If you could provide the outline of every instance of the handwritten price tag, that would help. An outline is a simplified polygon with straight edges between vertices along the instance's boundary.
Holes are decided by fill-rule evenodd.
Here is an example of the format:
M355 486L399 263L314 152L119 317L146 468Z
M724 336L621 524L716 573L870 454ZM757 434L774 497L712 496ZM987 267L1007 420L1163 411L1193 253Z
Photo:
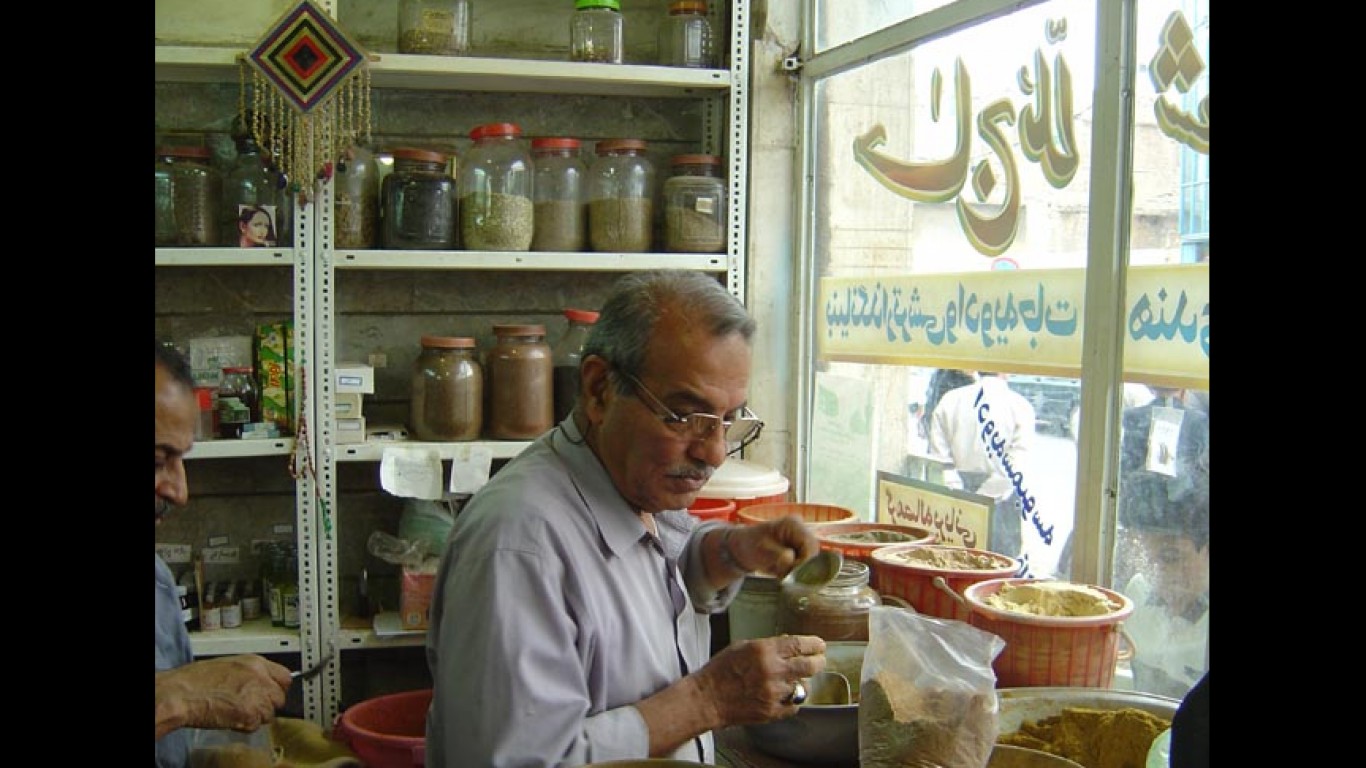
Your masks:
M239 546L223 546L221 547L212 547L204 548L201 552L203 561L206 565L217 564L235 564L239 562Z
M169 564L190 563L192 554L192 547L190 544L158 543L155 546L156 553L167 563Z

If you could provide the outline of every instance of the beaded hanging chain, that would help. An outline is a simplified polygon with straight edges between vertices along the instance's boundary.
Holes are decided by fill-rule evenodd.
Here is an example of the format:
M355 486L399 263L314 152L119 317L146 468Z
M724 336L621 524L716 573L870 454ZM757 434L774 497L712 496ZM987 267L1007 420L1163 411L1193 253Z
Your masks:
M302 206L312 199L313 179L328 180L341 151L360 138L369 139L371 114L369 55L352 40L321 7L310 0L303 0L285 12L239 62L239 112L245 121L249 113L252 136L261 147L266 147Z
M318 477L311 450L307 415L307 369L301 366L298 371L299 378L298 393L298 420L294 447L289 459L289 473L295 481L305 478L311 479L319 514L323 520L324 535L330 538L332 534L332 522L328 503L321 493L321 483Z

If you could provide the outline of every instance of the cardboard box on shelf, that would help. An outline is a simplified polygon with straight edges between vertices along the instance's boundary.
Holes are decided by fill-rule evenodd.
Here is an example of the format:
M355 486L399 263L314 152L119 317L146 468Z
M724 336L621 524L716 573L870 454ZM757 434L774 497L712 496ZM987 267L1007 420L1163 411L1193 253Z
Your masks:
M374 394L374 368L368 364L353 362L340 362L335 366L336 392L341 393L351 393Z
M436 569L434 563L431 568L416 569L408 566L402 568L400 599L400 620L403 628L413 630L428 630L431 598L434 587Z
M293 435L293 409L290 401L289 374L291 353L289 339L292 334L292 321L261 324L256 327L256 340L257 374L260 397L261 421L274 423L282 435Z
M357 418L336 418L334 431L336 444L353 444L366 442L366 429L364 416Z
M335 393L333 401L334 407L334 415L339 418L357 418L362 416L363 394L352 392L344 393Z

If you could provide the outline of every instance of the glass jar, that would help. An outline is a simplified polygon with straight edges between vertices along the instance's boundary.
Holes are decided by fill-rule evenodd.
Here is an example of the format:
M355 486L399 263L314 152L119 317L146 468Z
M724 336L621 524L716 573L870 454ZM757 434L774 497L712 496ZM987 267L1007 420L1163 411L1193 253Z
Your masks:
M599 316L599 312L579 309L565 309L564 314L568 322L565 332L552 348L554 423L558 423L566 417L573 408L578 397L580 381L579 366L583 348L591 331Z
M465 249L493 251L526 251L530 249L534 230L534 205L532 200L533 168L532 158L521 139L521 128L514 123L493 123L475 127L470 133L473 143L466 153L459 179L461 235Z
M552 360L543 325L508 325L493 325L496 342L488 354L487 366L489 399L488 418L488 435L495 439L527 440L536 438L553 426Z
M659 35L659 60L661 65L679 67L709 68L715 66L713 55L713 35L710 21L707 16L707 3L703 0L675 0L668 5L668 14L661 25Z
M376 246L379 212L379 171L373 152L365 146L353 145L344 150L336 166L334 194L333 236L335 249L368 249Z
M400 53L411 54L459 55L467 54L470 47L471 25L471 9L469 0L400 0L398 14L398 49Z
M439 152L414 148L393 149L394 168L384 179L381 189L381 225L384 247L390 249L449 250L456 248L456 208L455 181L446 170L447 156Z
M210 163L209 148L196 146L169 146L156 149L155 171L156 185L156 246L213 246L219 243L218 215L221 195L221 175Z
M845 560L838 575L826 586L816 590L789 583L782 584L777 615L777 628L780 633L816 635L827 641L868 641L868 614L871 608L881 604L881 597L869 586L870 570L868 564L857 561Z
M245 424L260 421L258 389L253 374L252 366L236 366L222 368L222 377L218 390L219 417L218 422L219 437L225 439L241 438Z
M645 154L646 142L638 139L599 140L595 148L596 156L589 173L589 217L590 245L595 252L645 252L650 249L652 237L655 173L653 165Z
M777 578L760 574L745 575L741 588L727 610L728 618L729 638L732 643L741 640L777 636L777 613L780 594L780 583Z
M231 133L235 143L236 156L223 175L220 224L219 228L220 244L232 247L274 247L280 244L279 226L282 196L279 176L269 166L259 146L244 121L236 119Z
M671 252L710 253L724 252L726 246L727 200L725 183L720 176L721 159L715 155L701 154L676 155L672 160L673 175L664 183L664 230L665 250Z
M587 240L587 225L586 166L580 154L580 140L571 138L539 138L531 141L534 170L533 194L534 208L534 232L530 250L566 252L580 251L585 248Z
M570 60L579 62L623 63L623 21L618 0L576 0L574 12L571 17L570 33Z
M416 440L445 442L474 440L479 437L483 419L483 370L477 358L474 339L465 337L422 336L421 349L413 367L409 426Z

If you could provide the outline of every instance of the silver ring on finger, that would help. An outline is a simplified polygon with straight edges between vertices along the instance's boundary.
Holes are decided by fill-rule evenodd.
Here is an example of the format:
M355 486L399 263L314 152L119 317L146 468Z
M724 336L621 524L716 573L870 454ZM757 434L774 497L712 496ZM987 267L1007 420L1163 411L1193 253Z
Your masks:
M807 690L801 681L795 681L793 689L791 693L780 702L789 705L800 705L804 703L808 696Z

